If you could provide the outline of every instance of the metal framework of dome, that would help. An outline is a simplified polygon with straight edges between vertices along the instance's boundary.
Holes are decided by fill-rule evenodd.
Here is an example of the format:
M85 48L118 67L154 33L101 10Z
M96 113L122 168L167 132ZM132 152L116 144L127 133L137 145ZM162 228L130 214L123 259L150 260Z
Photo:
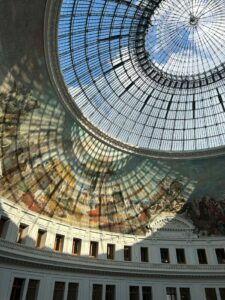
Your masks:
M46 24L46 46L50 73L63 101L66 106L85 128L102 140L118 148L133 152L162 157L185 157L207 155L223 152L225 144L225 8L223 0L208 1L204 0L183 1L173 0L90 0L58 0L49 2Z

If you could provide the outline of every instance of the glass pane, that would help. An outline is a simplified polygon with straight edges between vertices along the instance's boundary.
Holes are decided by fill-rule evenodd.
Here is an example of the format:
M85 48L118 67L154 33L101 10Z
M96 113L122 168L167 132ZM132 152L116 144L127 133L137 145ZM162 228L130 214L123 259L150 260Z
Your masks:
M131 247L129 246L124 246L124 260L127 261L131 261Z
M205 249L197 249L198 257L200 265L201 264L207 264L207 259Z
M90 247L89 256L93 257L97 257L98 253L98 243L97 242L93 242L93 240L90 244Z
M225 262L225 252L223 248L219 249L215 249L218 263L220 264L224 264Z
M103 291L102 285L98 284L93 284L92 296L92 300L102 300L102 289Z
M186 262L184 249L176 249L177 263L181 264L185 264Z
M225 300L225 288L219 288L219 291L221 300Z
M137 286L130 286L130 300L139 300L139 287Z
M20 300L22 299L22 295L25 281L25 279L17 278L15 278L13 284L12 290L10 298L10 300Z
M161 262L164 263L169 263L170 262L169 257L169 250L166 248L162 248L160 249L161 257Z
M143 298L141 299L146 300L152 300L152 288L150 287L142 287L142 296Z
M53 296L53 300L63 300L64 296L65 284L64 282L55 282L54 292Z
M44 240L43 242L44 236L46 232L42 230L38 230L37 239L36 243L36 247L39 248L44 246Z
M73 241L73 248L72 253L76 255L80 255L81 249L81 240L79 239L74 238Z
M115 245L111 244L107 244L107 259L114 259L115 247Z
M39 284L40 281L38 280L34 280L30 279L28 285L27 293L26 296L26 300L35 300L37 299Z
M1 217L0 222L0 237L3 238L4 238L4 234L5 236L4 232L6 227L7 221L10 219L3 217Z
M68 286L68 289L67 300L77 300L78 298L78 290L79 284L77 283L70 282Z
M105 300L115 300L115 285L106 285L106 295Z
M215 288L205 288L206 300L217 300L216 292Z
M181 300L191 300L190 291L190 289L188 288L180 288L180 294Z
M148 248L144 247L141 247L141 261L144 262L148 262Z
M57 251L62 252L63 248L63 246L64 236L60 235L57 234L55 240L54 250Z
M177 300L176 288L172 287L168 287L167 289L166 287L166 292L167 298L165 299L170 300Z
M26 235L28 226L24 224L20 224L17 235L17 243L24 243L24 242Z

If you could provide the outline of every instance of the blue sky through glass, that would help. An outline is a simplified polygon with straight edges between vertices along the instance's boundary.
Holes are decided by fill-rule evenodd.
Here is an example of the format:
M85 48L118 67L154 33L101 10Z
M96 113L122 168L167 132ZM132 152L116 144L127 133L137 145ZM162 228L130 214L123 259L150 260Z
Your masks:
M58 55L62 75L69 92L76 106L83 114L87 120L107 135L126 144L147 149L176 152L210 148L225 144L224 131L224 92L223 85L219 80L223 78L215 73L223 70L222 65L225 61L225 8L222 0L209 1L205 0L182 1L172 0L161 1L157 8L152 8L153 2L146 0L94 0L90 1L80 0L64 0L61 6L58 25ZM138 30L140 24L144 24L148 30L144 32ZM146 52L148 61L154 67L154 71L147 65ZM217 83L208 90L208 84ZM192 15L196 18L196 22L191 22ZM144 43L134 44L137 39Z

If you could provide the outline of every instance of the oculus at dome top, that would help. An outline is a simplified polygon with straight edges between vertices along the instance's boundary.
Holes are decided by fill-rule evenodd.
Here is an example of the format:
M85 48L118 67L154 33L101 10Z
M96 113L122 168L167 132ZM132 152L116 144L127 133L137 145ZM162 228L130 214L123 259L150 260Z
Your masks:
M225 12L224 0L209 1L205 0L184 1L168 0L161 1L141 0L73 0L55 1L49 0L46 18L46 48L50 73L64 104L76 119L91 133L112 146L131 152L158 157L169 157L173 158L215 155L224 152L225 146Z

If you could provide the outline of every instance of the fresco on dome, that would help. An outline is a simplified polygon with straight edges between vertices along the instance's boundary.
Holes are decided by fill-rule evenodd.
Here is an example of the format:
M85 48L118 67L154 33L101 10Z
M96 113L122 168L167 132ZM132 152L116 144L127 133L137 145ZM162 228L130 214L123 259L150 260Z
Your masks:
M124 153L102 143L83 130L68 117L60 105L54 102L38 101L32 91L26 90L15 84L10 91L0 93L0 116L2 121L1 130L1 158L0 197L8 199L36 213L60 220L71 225L131 234L145 234L148 230L148 225L161 214L166 215L180 215L190 219L199 231L206 230L208 234L219 235L225 235L225 201L217 201L210 197L202 197L207 193L212 195L211 185L206 185L204 180L212 176L212 168L206 171L204 162L197 162L191 165L187 162L175 162L145 158ZM218 177L217 184L220 191L224 183L223 178ZM222 165L221 160L217 159L214 164L216 169Z
M65 115L60 106L47 105L37 101L30 91L19 88L15 84L12 90L7 93L1 93L0 97L1 105L1 116L5 121L2 131L0 196L11 200L34 212L59 219L75 226L83 226L118 232L137 234L145 234L147 224L162 212L181 213L187 197L193 189L193 183L186 178L178 179L179 174L175 172L163 162L157 162L123 153L100 142L85 132L78 126L72 122L65 122Z
M225 235L225 200L217 200L211 197L204 197L191 201L188 205L187 210L187 214L191 219L196 228L200 231L199 232L205 233L208 235Z

